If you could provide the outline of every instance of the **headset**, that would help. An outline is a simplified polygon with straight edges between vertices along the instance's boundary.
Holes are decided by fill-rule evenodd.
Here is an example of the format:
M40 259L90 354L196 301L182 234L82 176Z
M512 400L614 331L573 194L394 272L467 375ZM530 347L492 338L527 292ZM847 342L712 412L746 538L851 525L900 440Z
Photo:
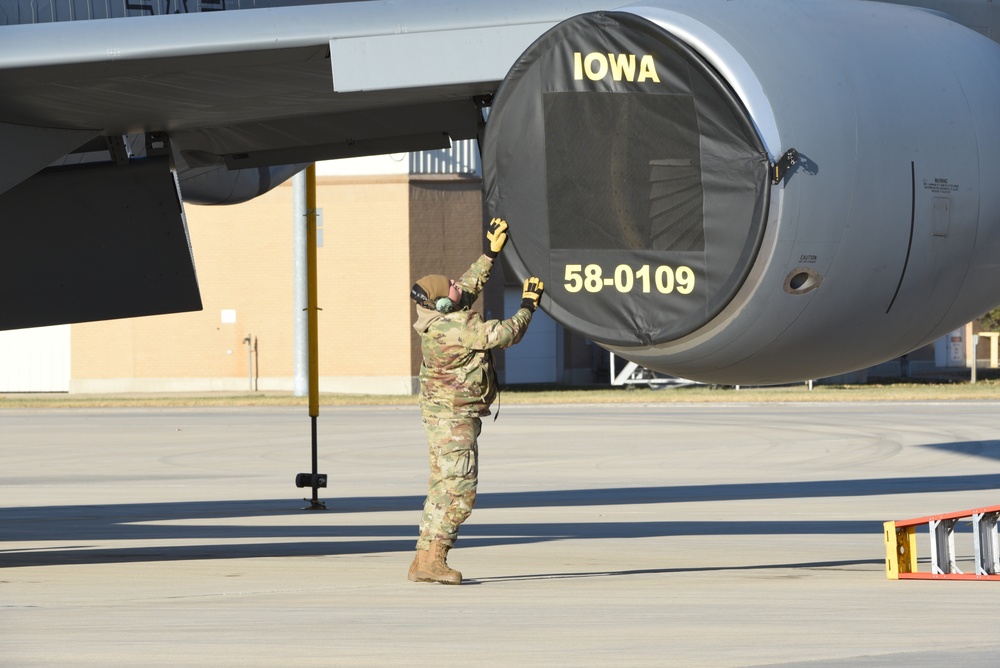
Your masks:
M423 307L443 313L449 313L455 310L455 303L448 297L442 297L432 302L422 287L415 283L411 289L411 298Z

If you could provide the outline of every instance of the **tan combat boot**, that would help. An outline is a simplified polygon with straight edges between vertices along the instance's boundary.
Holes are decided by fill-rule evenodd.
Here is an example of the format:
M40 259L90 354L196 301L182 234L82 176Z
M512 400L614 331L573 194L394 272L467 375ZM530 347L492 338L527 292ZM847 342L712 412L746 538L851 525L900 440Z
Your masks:
M409 581L417 582L419 581L416 575L417 571L422 569L423 565L426 561L427 554L428 556L430 551L417 549L413 560L408 570L407 577Z
M446 557L449 547L438 541L433 541L429 550L418 550L408 573L408 580L419 582L434 582L457 585L461 583L462 577L461 573L447 566Z

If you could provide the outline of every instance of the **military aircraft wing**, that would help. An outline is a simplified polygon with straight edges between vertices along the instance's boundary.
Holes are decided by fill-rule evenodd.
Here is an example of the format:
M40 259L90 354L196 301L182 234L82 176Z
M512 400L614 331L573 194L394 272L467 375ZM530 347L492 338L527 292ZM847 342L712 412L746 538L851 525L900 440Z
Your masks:
M170 6L126 4L122 16L86 20L36 11L24 2L0 12L0 89L0 248L0 329L178 311L201 307L183 219L183 201L212 204L245 201L275 186L310 161L447 147L453 140L475 138L481 126L481 103L494 92L512 62L536 37L563 18L599 7L587 1L439 2L359 1L206 11L221 4L204 2L201 12L156 15Z
M7 157L14 137L31 135L37 152L56 156L80 137L166 132L175 148L197 165L223 161L230 168L306 162L318 159L435 147L452 139L476 137L477 117L473 98L492 94L512 62L543 31L570 14L596 8L593 2L529 2L477 3L445 2L356 2L0 26L0 131ZM6 190L32 169L20 155L1 168L0 189ZM22 126L66 139L45 141L38 137L42 132Z

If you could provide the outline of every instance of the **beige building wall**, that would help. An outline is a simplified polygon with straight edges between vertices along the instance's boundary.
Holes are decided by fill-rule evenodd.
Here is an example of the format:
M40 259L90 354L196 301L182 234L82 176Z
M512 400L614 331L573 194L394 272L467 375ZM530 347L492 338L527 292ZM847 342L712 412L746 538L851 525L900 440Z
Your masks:
M293 214L293 188L290 182L245 204L225 207L187 206L188 223L204 308L200 312L71 325L71 393L124 392L291 391L295 388ZM414 311L408 288L421 276L438 272L457 279L481 253L485 244L481 179L457 176L400 176L325 176L317 178L317 205L322 211L318 249L319 359L320 390L324 392L393 394L415 394L420 363L420 341L412 326ZM591 347L578 337L565 335L564 380L591 379ZM485 292L475 306L487 319L503 317L505 277L499 263ZM506 381L504 351L497 351L496 359L501 381Z
M248 337L258 347L252 376L259 390L292 390L294 383L293 191L290 182L246 204L227 207L187 207L187 216L204 309L200 312L73 325L72 334L71 392L246 390L251 386ZM399 393L413 392L411 312L408 290L411 283L410 236L411 185L409 176L321 177L317 182L317 205L322 211L322 246L317 249L321 391ZM227 323L224 312L236 318Z
M409 363L408 305L409 209L407 177L383 177L378 181L328 177L317 183L317 205L323 209L323 247L319 249L319 324L320 338L319 371L322 391L377 393L407 393L412 391L412 373Z

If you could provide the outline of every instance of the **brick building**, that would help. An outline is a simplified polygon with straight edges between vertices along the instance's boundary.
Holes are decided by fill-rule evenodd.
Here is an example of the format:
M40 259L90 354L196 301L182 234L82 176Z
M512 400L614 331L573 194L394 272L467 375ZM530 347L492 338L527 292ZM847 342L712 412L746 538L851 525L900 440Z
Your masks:
M203 311L0 333L0 391L128 392L293 390L294 383L293 186L290 181L245 204L223 207L187 206L187 218L203 303ZM415 279L430 272L459 276L483 249L482 183L466 145L464 159L448 151L435 165L433 153L321 164L317 171L317 206L321 211L318 239L319 369L321 392L405 394L415 392L420 353L408 291ZM526 341L498 359L502 382L590 382L595 346L566 332L539 310ZM502 269L498 270L477 306L488 317L501 317L520 303L520 286L505 288Z

